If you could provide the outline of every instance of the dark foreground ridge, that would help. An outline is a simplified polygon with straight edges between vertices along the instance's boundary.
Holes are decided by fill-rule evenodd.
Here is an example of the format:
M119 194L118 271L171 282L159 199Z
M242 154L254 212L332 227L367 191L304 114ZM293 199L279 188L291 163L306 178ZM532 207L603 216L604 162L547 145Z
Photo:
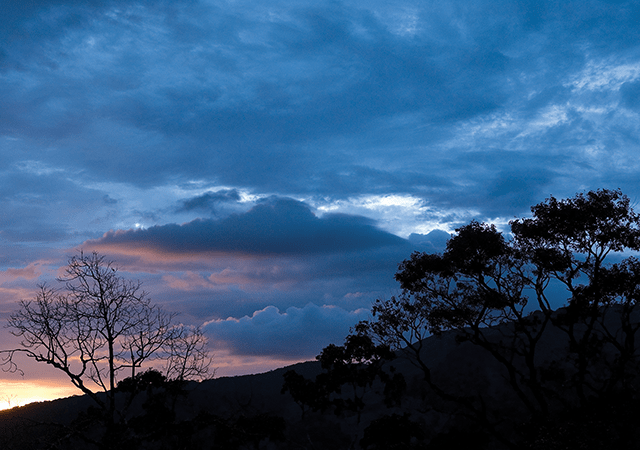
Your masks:
M395 359L382 365L382 370L403 375L406 387L398 403L385 402L384 385L378 380L367 386L355 386L364 403L360 412L345 407L338 413L330 407L316 409L295 401L289 393L282 393L284 374L292 370L310 381L323 372L319 362L303 363L261 374L173 384L164 380L145 380L130 392L118 391L118 401L125 415L121 425L108 433L88 396L79 396L28 405L0 412L0 447L4 449L98 449L102 448L171 449L377 449L401 448L431 449L472 447L478 449L508 448L510 441L520 449L593 448L638 448L640 432L633 421L640 411L634 389L640 384L638 376L627 385L635 387L622 395L592 396L587 407L568 409L560 399L547 421L536 422L510 386L506 369L486 350L460 338L460 332L452 331L425 339L422 346L423 358L431 363L433 381L451 397L444 398L424 384L423 373L402 350ZM572 364L566 332L548 325L541 340L539 358L541 372L560 373ZM485 411L492 411L492 431L465 406L465 399L482 399ZM507 323L486 331L488 336L496 341L512 341L516 332L512 324ZM612 308L605 319L610 326L620 320L619 312ZM330 398L353 398L354 390L344 385L341 393ZM498 432L505 442L495 438ZM566 312L560 309L554 317Z

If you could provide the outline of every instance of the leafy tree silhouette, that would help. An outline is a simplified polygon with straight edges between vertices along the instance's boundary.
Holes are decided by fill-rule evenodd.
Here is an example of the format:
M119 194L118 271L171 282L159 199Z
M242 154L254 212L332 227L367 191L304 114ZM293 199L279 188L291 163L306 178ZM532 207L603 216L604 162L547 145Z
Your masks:
M399 403L405 387L405 378L391 367L388 373L383 367L384 363L396 357L387 345L375 345L369 336L361 334L354 334L347 337L343 346L329 345L317 357L324 372L317 375L314 381L308 380L292 370L285 372L282 393L289 392L294 400L302 407L303 416L308 409L316 411L331 408L337 416L349 411L356 413L359 424L362 412L366 405L364 397L378 379L384 386L385 402L390 405Z
M631 208L629 199L618 190L597 190L563 200L552 197L531 208L533 217L510 222L512 238L508 240L492 225L474 222L457 229L443 254L414 253L400 265L396 278L403 290L401 295L387 300L377 300L372 308L373 320L361 322L355 329L376 342L394 349L406 348L413 361L423 372L425 382L443 398L460 403L500 439L495 427L499 413L490 411L482 398L469 399L444 390L433 381L431 363L423 358L422 341L428 335L456 329L459 340L469 341L487 350L505 370L509 385L536 422L543 423L558 411L588 405L595 398L630 389L637 380L638 366L635 339L640 324L634 318L639 297L640 264L633 256L615 264L605 262L609 254L640 249L640 218ZM542 367L536 357L542 337L551 325L563 331L569 343L570 364L563 367ZM548 287L553 283L565 286L568 297L565 307L553 312ZM508 325L513 332L498 338L490 332L496 325Z

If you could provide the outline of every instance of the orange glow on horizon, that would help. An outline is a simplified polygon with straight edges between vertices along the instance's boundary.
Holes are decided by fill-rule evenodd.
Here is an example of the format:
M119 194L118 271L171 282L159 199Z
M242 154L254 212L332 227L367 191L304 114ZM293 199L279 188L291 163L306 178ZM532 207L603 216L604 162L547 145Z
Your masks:
M54 385L36 381L18 381L0 380L0 410L10 409L14 407L23 406L29 403L53 400L80 394L82 393L72 385L67 386L61 385Z
M36 379L19 381L0 379L0 411L37 402L48 401L82 394L82 392L70 384L64 384L63 378L60 385L50 380L40 380ZM212 366L215 371L214 378L259 374L309 360L303 359L294 360L260 356L239 356L231 354L225 350L216 352Z

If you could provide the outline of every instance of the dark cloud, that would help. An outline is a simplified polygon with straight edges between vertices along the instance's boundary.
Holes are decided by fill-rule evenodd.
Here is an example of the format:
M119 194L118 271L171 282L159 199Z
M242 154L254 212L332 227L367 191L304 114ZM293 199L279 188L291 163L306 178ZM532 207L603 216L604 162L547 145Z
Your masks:
M620 52L613 64L633 63L638 7L635 3L506 1L372 4L365 7L344 2L255 5L188 2L53 2L10 3L5 18L4 61L14 60L0 88L6 106L0 114L0 133L31 140L33 148L55 147L41 157L99 178L145 186L161 184L170 179L214 178L224 184L285 195L316 194L339 198L377 191L418 193L435 204L440 197L459 197L462 207L471 208L489 204L502 205L492 194L517 185L507 180L529 170L532 150L601 143L619 120L612 116L597 126L581 111L563 125L521 138L526 125L554 106L586 101L569 83L596 59ZM506 114L514 129L501 134L473 135L470 148L503 148L521 153L506 176L477 172L470 165L463 171L455 160L465 158L467 146L452 142L477 120L487 125ZM503 197L510 203L538 198L540 187L536 184L573 183L577 180L552 170L543 175L536 167L532 182L518 185L522 193ZM632 107L634 99L629 82L621 91L623 104ZM474 178L473 196L463 195L466 182L456 182L458 171L462 179ZM430 178L439 188L421 190L415 180ZM569 171L581 158L573 158L563 163ZM602 92L594 94L594 102L606 100ZM619 136L631 136L634 130L619 130ZM29 83L18 73L30 73ZM496 185L495 189L477 189L485 185ZM613 142L616 149L629 142Z
M404 241L396 236L376 228L371 220L361 217L338 214L327 214L321 217L315 216L308 206L300 202L288 199L276 198L260 203L244 214L235 214L225 219L219 220L198 219L182 225L172 224L152 227L148 229L110 232L101 239L87 242L89 246L93 245L103 247L123 245L147 247L160 251L174 253L221 252L255 254L307 254L345 252L387 246L403 245Z
M219 204L221 203L236 202L241 199L239 192L234 189L227 189L214 192L207 192L199 196L180 201L181 205L177 209L178 212L194 211L203 211L211 213L215 213Z
M115 247L111 245L99 250L123 265L123 269L131 272L131 277L145 279L144 283L155 299L167 305L170 309L194 318L210 320L249 315L268 306L274 306L283 311L292 306L301 308L308 303L334 305L349 311L361 308L368 310L375 299L397 294L398 286L394 279L399 263L410 256L413 250L431 251L433 247L424 242L410 243L406 241L399 245L345 252L294 254L192 254L185 257L178 254L156 253L140 258L141 250L136 251L134 245ZM96 248L94 244L86 243L81 247L88 251Z

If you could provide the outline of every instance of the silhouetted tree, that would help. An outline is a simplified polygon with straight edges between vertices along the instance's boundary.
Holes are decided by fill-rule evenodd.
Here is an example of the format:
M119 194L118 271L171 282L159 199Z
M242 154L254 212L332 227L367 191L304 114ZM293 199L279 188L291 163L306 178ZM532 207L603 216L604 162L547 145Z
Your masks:
M416 253L402 263L396 277L403 289L403 295L386 300L377 300L372 311L375 320L362 322L355 328L396 349L405 346L412 356L412 360L423 372L425 381L442 396L453 399L432 382L431 369L422 352L422 339L431 333L438 334L446 330L459 330L459 339L468 340L486 349L505 367L509 381L518 396L533 414L546 414L547 401L534 364L536 348L547 323L547 319L540 321L524 312L529 299L522 293L528 284L526 262L518 250L509 245L494 226L472 222L456 230L456 234L448 242L444 255ZM489 327L510 322L516 323L519 332L515 341L500 342L486 336L485 332ZM523 366L513 359L517 356L524 360ZM545 302L543 297L537 299L539 304Z
M402 295L386 300L377 300L373 307L373 320L361 322L355 329L394 349L406 347L414 362L423 372L425 381L440 395L450 400L456 400L456 393L446 392L433 382L430 362L424 359L421 342L426 336L456 329L459 340L467 340L485 349L505 368L508 381L522 403L534 417L541 419L550 415L550 405L570 407L569 399L574 395L584 404L593 396L625 388L637 374L638 364L635 339L640 324L633 318L640 295L640 264L633 256L613 265L604 262L611 253L640 249L640 218L632 209L628 198L619 191L597 190L561 201L552 197L531 208L533 217L511 221L512 240L508 240L492 225L473 222L456 230L443 254L414 253L400 265L396 278L403 290ZM550 377L553 368L541 367L536 357L540 340L551 323L567 334L573 364ZM564 285L568 298L565 308L554 312L549 297L549 287L552 283ZM466 399L458 399L490 426L484 402L477 403ZM510 324L511 335L498 338L487 331L500 324ZM529 314L536 308L540 313Z
M386 345L375 345L369 336L361 334L355 334L347 337L343 346L329 345L317 357L321 364L323 372L317 375L315 381L308 380L291 370L285 373L282 393L289 392L305 413L305 407L314 410L324 410L331 407L337 416L348 410L356 413L359 422L362 411L365 407L364 396L377 380L384 384L384 392L385 402L389 405L399 403L405 387L405 378L391 367L388 373L383 367L385 362L395 358L395 356Z
M569 295L567 307L560 315L553 317L554 324L566 333L570 342L570 349L575 359L575 370L569 380L581 401L586 402L590 394L596 394L602 389L616 389L624 379L624 375L635 356L635 335L640 325L630 317L637 307L640 266L635 258L631 257L617 264L609 265L604 262L611 253L640 249L640 217L631 208L629 199L618 190L597 190L563 200L552 198L531 208L533 217L510 222L516 245L527 255L527 259L544 278L556 280L564 285ZM598 377L594 365L604 361L611 363L610 369ZM606 343L618 350L613 359L604 357L602 351ZM615 309L618 320L613 324L607 324L608 312ZM542 291L545 286L535 286L537 291Z
M115 420L116 402L115 398L117 375L126 368L134 378L137 370L145 361L160 357L168 358L171 374L181 378L203 374L208 367L209 360L206 356L205 338L199 331L170 325L173 316L152 303L141 287L141 283L127 280L119 275L115 265L95 252L88 255L81 252L76 256L71 257L63 276L58 280L65 287L60 291L41 284L34 300L20 302L20 309L10 315L8 326L14 335L21 338L21 348L2 351L4 371L20 371L14 357L20 354L49 365L64 373L75 386L91 398L105 413L110 424ZM90 388L95 386L107 395L100 396Z
M200 327L179 325L173 327L169 330L170 338L166 340L163 347L166 362L164 369L167 378L180 381L187 380L202 380L213 377L215 373L211 368L212 359L209 355L207 344L207 340Z

